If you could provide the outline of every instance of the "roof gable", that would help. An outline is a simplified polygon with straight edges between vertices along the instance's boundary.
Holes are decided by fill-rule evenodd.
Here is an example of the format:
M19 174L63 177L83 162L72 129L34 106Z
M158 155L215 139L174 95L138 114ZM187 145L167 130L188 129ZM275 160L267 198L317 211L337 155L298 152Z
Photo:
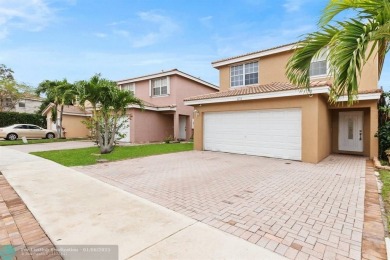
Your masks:
M201 84L207 87L214 89L219 90L219 87L215 85L201 79L193 76L189 74L183 72L177 69L171 69L173 70L163 71L159 73L156 73L143 76L126 79L117 81L118 85L122 84L138 82L139 81L148 80L156 78L174 75L177 75L188 79Z

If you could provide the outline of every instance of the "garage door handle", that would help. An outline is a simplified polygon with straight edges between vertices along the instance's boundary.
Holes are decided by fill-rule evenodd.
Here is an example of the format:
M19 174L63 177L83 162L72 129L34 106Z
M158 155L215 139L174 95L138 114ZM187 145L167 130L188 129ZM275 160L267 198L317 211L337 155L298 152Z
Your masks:
M362 130L360 130L359 133L359 141L363 140L362 139Z

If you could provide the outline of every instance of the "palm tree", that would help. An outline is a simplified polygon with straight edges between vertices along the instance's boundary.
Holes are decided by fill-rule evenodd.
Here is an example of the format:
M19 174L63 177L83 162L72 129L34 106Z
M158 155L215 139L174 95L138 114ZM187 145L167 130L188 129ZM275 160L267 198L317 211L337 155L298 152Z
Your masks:
M92 112L93 116L92 120L96 134L96 140L100 148L100 152L103 154L113 151L115 143L115 136L121 126L122 125L118 125L118 119L124 115L125 115L127 106L131 104L138 104L142 109L143 105L141 100L137 98L130 92L119 90L115 82L105 79L100 77L100 74L96 74L88 81L81 81L76 83L79 100L80 104L85 106L88 102L92 108Z
M364 64L369 59L371 55L377 55L378 61L379 76L381 74L386 54L389 50L390 28L390 0L330 0L319 22L319 31L313 33L307 34L303 40L297 44L297 49L287 63L286 75L293 84L308 90L310 89L310 77L309 73L311 60L320 54L323 50L327 48L328 52L327 56L328 64L333 80L333 84L330 97L331 101L335 101L342 95L347 94L350 104L355 100L358 93L358 84ZM349 10L356 11L355 17L340 21L334 19L339 13Z
M64 105L71 105L75 99L76 92L73 84L69 83L66 79L60 81L56 80L54 81L46 80L40 83L36 91L37 94L45 93L47 98L48 99L55 104L55 111L57 112L60 106L59 120L56 119L57 132L60 139L63 135L62 123L63 115Z

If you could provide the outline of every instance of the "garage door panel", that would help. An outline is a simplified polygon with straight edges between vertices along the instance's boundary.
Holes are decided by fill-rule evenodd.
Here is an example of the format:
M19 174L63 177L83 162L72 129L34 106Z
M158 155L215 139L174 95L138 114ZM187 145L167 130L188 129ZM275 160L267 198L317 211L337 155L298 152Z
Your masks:
M273 109L271 110L263 110L228 112L213 112L205 113L204 118L204 149L206 150L227 152L243 154L264 156L280 158L301 160L301 109Z

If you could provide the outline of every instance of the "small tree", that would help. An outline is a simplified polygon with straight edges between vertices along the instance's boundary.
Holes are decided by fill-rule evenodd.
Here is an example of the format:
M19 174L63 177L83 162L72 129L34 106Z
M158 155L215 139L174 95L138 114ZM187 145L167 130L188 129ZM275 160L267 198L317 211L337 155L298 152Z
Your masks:
M25 84L18 83L13 76L13 69L7 68L4 64L0 64L0 112L5 112L13 110L18 102L27 95L32 95L33 91L31 87Z
M137 98L130 92L119 90L115 82L102 78L97 74L92 77L89 81L81 81L76 84L77 91L80 104L86 107L90 106L92 110L92 124L95 128L96 134L96 140L100 148L101 155L112 152L114 148L116 135L124 124L117 122L119 118L125 115L127 106L131 104L138 104L142 109L143 105L141 100Z
M70 83L65 79L60 81L56 80L54 81L46 80L41 82L35 92L39 95L42 93L46 94L47 100L55 104L55 115L57 112L59 106L60 110L58 116L59 121L56 118L56 125L58 136L61 137L63 136L62 124L64 105L72 105L76 97L76 90L74 85Z
M375 136L378 138L379 146L379 157L382 159L386 159L386 150L390 149L390 92L387 92L383 93L379 103L379 124L378 131Z

